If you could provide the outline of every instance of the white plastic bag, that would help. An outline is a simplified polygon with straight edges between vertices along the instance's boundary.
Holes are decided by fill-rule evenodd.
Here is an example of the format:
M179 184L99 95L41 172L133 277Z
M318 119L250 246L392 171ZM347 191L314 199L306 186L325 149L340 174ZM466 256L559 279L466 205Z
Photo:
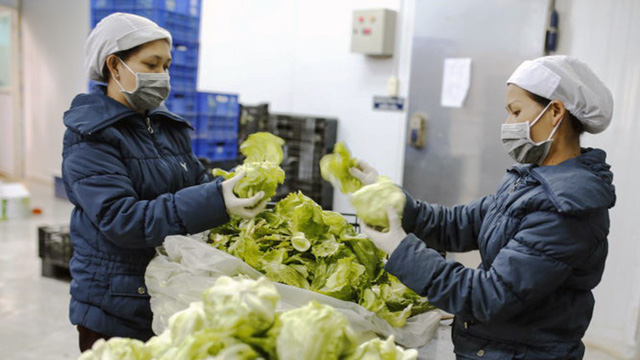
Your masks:
M202 236L170 236L165 239L164 246L158 248L158 255L152 260L147 268L145 279L151 299L151 308L154 315L152 327L156 335L164 331L171 315L188 307L191 302L200 301L202 292L213 285L218 277L225 275L232 276L243 274L255 279L264 275L240 259L214 248L202 240ZM351 326L357 332L374 332L385 337L393 334L397 343L403 346L413 348L425 345L434 335L442 314L438 311L430 311L409 318L405 326L401 328L394 327L374 313L357 304L310 291L278 283L274 283L281 297L277 311L283 311L303 306L312 300L334 307L348 318Z

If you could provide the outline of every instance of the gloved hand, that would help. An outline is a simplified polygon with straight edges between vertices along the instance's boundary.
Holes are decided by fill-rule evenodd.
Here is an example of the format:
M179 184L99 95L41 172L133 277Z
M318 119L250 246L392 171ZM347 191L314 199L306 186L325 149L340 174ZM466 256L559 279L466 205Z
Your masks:
M387 232L380 232L369 227L362 220L358 221L362 231L376 246L387 254L391 255L407 235L401 225L401 221L396 210L389 206L388 211L389 228Z
M226 206L227 213L232 216L238 216L246 218L252 218L265 209L266 205L266 201L261 201L264 196L262 191L249 198L239 198L234 194L233 189L238 182L245 176L245 172L241 171L233 177L222 182L221 186L223 198Z
M378 171L370 165L362 160L358 160L358 167L353 167L349 169L349 173L353 176L360 180L365 186L375 183L379 175Z

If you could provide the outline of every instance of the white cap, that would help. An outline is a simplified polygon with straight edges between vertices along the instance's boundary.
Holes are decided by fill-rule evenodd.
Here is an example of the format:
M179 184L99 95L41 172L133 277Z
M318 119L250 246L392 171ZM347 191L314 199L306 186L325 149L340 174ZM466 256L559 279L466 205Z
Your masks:
M599 133L605 130L611 122L613 110L613 99L610 91L591 69L583 62L574 57L559 55L557 56L548 56L526 61L519 66L507 81L507 84L514 84L521 88L546 99L562 101L569 112L583 124L585 131L592 133Z
M101 20L92 31L87 40L85 47L85 69L90 79L103 82L106 81L102 74L103 67L108 56L117 52L131 49L137 46L153 41L161 39L167 39L171 47L172 42L172 38L170 33L149 19L136 15L125 13L113 13Z

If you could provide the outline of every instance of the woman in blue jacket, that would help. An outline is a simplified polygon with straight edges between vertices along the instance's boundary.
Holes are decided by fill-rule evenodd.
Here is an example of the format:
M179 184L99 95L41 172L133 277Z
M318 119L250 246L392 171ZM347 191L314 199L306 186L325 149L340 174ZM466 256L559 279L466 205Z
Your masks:
M364 225L363 230L379 248L390 254L386 269L419 294L427 296L432 304L455 315L452 333L457 359L582 359L584 352L583 337L591 319L594 306L592 290L601 280L608 249L609 210L616 200L610 169L603 150L580 148L580 134L584 131L599 134L611 121L613 102L609 90L583 62L568 56L552 56L524 62L509 79L506 94L507 120L502 126L502 141L508 153L519 163L508 170L496 193L466 205L449 208L415 200L408 195L402 219L393 210L389 210L390 227L388 232L379 232ZM479 250L482 261L477 269L465 268L462 264L444 259L433 248L454 252ZM376 177L375 170L365 166L364 170L352 169L353 174L369 182Z
M172 39L170 33L146 18L118 12L105 18L93 29L86 43L86 68L90 78L107 84L95 87L91 93L78 95L63 118L67 128L64 139L62 172L68 197L75 206L71 216L71 238L75 251L70 262L71 286L70 321L78 327L81 351L87 350L97 339L118 336L146 340L152 336L150 300L144 281L145 270L155 251L167 235L197 233L227 222L230 215L251 217L264 208L263 193L248 199L239 199L232 192L233 187L243 174L223 182L211 180L192 152L189 134L190 125L182 118L168 111L163 102L170 92L169 73Z

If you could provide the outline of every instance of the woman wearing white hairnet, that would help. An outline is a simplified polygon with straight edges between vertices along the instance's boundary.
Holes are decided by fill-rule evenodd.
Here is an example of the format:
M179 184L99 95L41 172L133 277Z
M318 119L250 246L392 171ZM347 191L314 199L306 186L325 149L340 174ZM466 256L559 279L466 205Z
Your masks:
M390 255L385 268L412 289L440 308L456 315L452 332L457 359L582 359L584 352L582 338L590 322L594 306L592 290L601 280L608 249L609 211L616 199L610 167L605 161L605 151L580 147L581 132L600 133L611 121L613 102L609 90L583 62L568 56L551 56L524 62L507 81L506 98L507 118L501 129L502 141L506 150L518 164L510 168L495 193L466 205L449 208L415 200L409 194L401 220L395 211L389 210L390 230L381 233L363 224L363 230L377 246ZM462 264L444 259L433 248L454 252L480 251L482 261L477 269L465 268ZM377 177L376 171L361 163L362 169L352 169L352 174L367 184Z
M71 217L71 235L74 251L70 264L72 278L71 289L70 320L78 328L81 351L87 350L97 339L118 336L146 340L152 336L150 300L144 281L145 270L154 253L154 247L161 245L167 235L197 233L227 222L230 215L251 217L265 208L261 193L249 199L238 199L231 190L243 174L223 182L211 180L190 149L189 123L162 105L170 92L171 34L148 19L131 14L115 13L105 18L95 26L86 43L86 69L90 78L107 84L95 87L91 93L78 95L63 118L67 129L64 139L62 172L68 197L75 207Z

